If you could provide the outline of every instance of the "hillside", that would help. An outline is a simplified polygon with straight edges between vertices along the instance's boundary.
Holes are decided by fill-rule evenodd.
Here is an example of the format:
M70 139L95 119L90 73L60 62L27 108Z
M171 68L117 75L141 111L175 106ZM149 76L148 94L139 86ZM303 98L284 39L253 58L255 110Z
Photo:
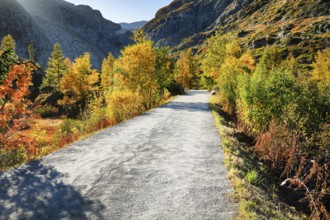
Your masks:
M119 34L121 26L103 18L100 12L89 7L81 5L77 6L73 4L60 0L0 0L0 17L1 21L7 21L0 23L0 38L10 33L17 42L17 53L22 57L28 57L27 47L30 42L34 44L36 51L36 61L45 66L55 43L59 42L66 56L72 60L85 52L90 52L92 56L93 66L99 68L104 57L111 51L113 54L118 55L120 50L129 43L130 34L126 32Z
M199 45L208 37L218 31L236 31L245 43L245 46L254 49L265 46L266 44L285 43L289 46L297 45L296 49L306 49L308 45L316 51L321 48L325 48L329 44L330 36L330 3L325 0L300 0L296 1L280 0L236 0L232 1L228 0L210 0L206 1L200 0L196 1L186 0L175 0L168 6L159 10L155 18L148 23L144 28L150 38L154 40L159 46L169 45L178 50ZM302 50L296 52L302 54Z

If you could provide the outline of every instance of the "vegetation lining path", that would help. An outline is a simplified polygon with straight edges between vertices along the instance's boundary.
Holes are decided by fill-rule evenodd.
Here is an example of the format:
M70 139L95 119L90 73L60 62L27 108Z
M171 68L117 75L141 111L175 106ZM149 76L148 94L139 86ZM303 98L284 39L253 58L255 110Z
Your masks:
M229 219L235 214L236 204L229 200L228 195L232 190L227 177L227 171L224 165L224 158L220 148L220 140L213 122L213 117L208 107L209 94L201 91L191 91L186 95L178 97L168 104L148 112L134 119L105 130L89 138L72 145L40 160L0 174L0 219L178 219Z

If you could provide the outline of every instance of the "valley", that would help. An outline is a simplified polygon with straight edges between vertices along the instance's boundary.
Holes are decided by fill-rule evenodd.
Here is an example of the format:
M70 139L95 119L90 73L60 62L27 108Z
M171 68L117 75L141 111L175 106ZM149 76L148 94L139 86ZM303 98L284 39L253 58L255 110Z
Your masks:
M0 182L0 219L176 219L330 219L329 169L330 163L330 46L330 2L323 0L232 0L174 0L169 5L159 9L152 20L146 21L115 23L104 18L105 8L99 11L87 5L77 5L61 0L0 0Z

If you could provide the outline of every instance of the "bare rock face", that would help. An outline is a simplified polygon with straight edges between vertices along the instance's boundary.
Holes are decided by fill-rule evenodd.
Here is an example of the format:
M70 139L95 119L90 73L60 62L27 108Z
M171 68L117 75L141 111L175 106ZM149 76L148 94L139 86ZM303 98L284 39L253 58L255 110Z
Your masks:
M242 5L250 4L251 0L176 0L168 6L158 11L155 18L146 25L144 29L153 40L157 42L158 45L162 46L166 45L175 46L182 42L183 39L193 36L196 34L214 29L216 25L222 22L229 16L235 13L241 9Z
M7 34L12 34L17 43L17 47L16 52L22 57L28 58L27 46L32 41L36 50L36 59L41 65L45 66L55 43L60 43L62 49L65 55L72 60L76 57L86 52L91 53L93 68L100 68L103 58L110 52L117 56L121 49L130 42L130 33L121 31L121 26L103 18L100 12L89 7L81 5L77 6L73 4L60 0L0 0L0 38Z
M0 38L1 38L10 33L16 41L16 52L23 57L28 57L27 47L31 39L40 39L40 41L45 41L46 39L44 35L39 32L36 24L31 17L24 9L19 3L14 0L0 0Z
M156 17L144 26L144 30L152 40L156 42L156 46L164 46L168 45L174 47L174 51L196 46L200 45L206 39L215 32L219 30L226 32L230 31L247 32L246 37L252 37L248 40L254 40L252 34L265 37L276 33L277 29L281 29L284 23L288 23L296 27L297 23L302 29L306 29L303 22L311 22L326 26L330 18L330 2L325 0L313 0L309 1L301 0L294 1L284 0L190 0L174 0L170 5L161 9L157 12Z

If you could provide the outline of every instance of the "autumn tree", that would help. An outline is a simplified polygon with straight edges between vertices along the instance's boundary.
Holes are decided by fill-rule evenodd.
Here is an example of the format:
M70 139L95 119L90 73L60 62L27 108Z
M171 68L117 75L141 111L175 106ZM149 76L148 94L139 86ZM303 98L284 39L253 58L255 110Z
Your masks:
M268 46L266 47L265 48L258 64L257 67L256 71L261 73L265 74L269 73L272 69L280 67L283 60L279 52L279 48L275 45L271 47Z
M103 90L104 91L108 90L112 88L114 83L113 79L114 65L115 59L111 52L108 56L108 57L103 60L101 74L101 87Z
M15 55L16 42L15 41L11 35L9 34L10 35L6 35L2 40L1 46L2 50L7 51L11 51L12 54Z
M224 61L226 56L226 50L227 52L226 46L233 38L232 34L226 34L224 35L220 33L216 33L216 34L207 40L206 45L207 45L206 50L204 53L204 58L201 63L202 70L205 76L210 78L213 82L214 84L217 79L218 79L219 75L220 68Z
M88 100L99 88L97 84L99 80L99 75L97 71L91 69L90 54L86 52L84 55L77 58L75 60L70 67L67 73L61 78L60 83L60 91L64 94L64 98L58 102L65 107L69 116L76 117L79 111L84 109Z
M330 78L330 47L322 51L323 52L319 51L318 52L315 58L315 62L312 65L314 69L313 68L312 74L312 78L315 80L320 81L324 80L329 82Z
M235 114L237 109L237 103L239 96L239 86L244 86L244 82L253 73L254 67L254 60L252 57L251 51L248 50L246 53L242 54L243 52L238 42L235 39L226 45L226 56L219 70L219 74L218 78L216 82L220 89L220 101L226 111L230 114Z
M68 67L65 62L65 58L60 46L57 42L54 46L54 47L53 51L48 61L48 65L46 71L46 75L42 83L42 88L49 87L50 87L55 91L59 91L60 89L60 85L61 79L66 72L68 71Z
M147 41L147 39L145 33L143 29L138 29L134 31L133 35L133 39L136 44L142 43Z
M117 81L115 84L115 90L129 90L134 93L138 93L143 99L143 104L147 109L151 107L156 101L158 97L157 86L154 73L155 71L155 65L156 57L155 53L153 49L153 43L150 41L144 40L134 45L126 47L122 52L121 56L116 60L115 65L115 69L116 73L115 77Z
M8 35L3 38L0 49L0 84L6 77L6 75L9 71L14 63L16 62L17 58L16 54L15 53L15 40L10 36L12 35Z
M29 60L34 62L35 60L35 50L34 46L32 42L30 42L28 46Z
M195 60L191 49L186 50L188 51L184 51L180 53L180 56L176 64L177 67L176 72L176 81L183 85L185 89L187 89L191 88L192 84L192 81L197 68L197 64Z
M29 86L32 86L31 79L31 75L30 66L23 64L14 64L10 69L5 78L0 85L0 147L4 147L10 140L10 136L16 131L22 128L25 124L25 120L29 111L28 110L29 105L31 104L27 97L29 93Z
M172 58L170 56L170 49L169 47L166 47L162 48L158 48L154 49L156 55L155 68L155 78L158 90L161 95L163 94L165 87L167 87L171 82L174 78L174 62Z

